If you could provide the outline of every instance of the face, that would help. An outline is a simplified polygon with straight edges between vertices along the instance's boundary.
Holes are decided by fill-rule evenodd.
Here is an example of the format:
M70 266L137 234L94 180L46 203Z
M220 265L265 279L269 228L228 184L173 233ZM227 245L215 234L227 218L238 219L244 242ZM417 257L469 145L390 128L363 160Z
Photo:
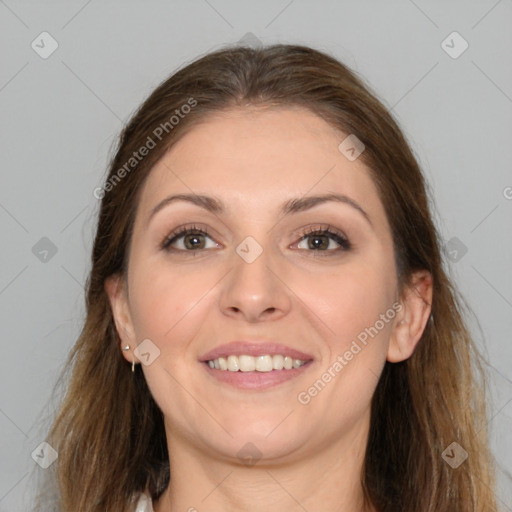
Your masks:
M148 338L144 357L152 363L140 365L154 398L164 414L169 442L187 441L205 452L236 461L240 449L250 441L268 461L305 456L339 439L364 431L368 424L370 402L384 364L394 343L395 327L401 317L391 232L377 189L361 159L350 161L337 148L346 136L306 109L290 108L266 109L246 108L219 113L193 128L155 166L145 183L138 206L131 246L126 290L109 291L120 337L133 348L123 354L131 363L134 347ZM299 368L246 373L212 368L202 360L207 353L233 340L251 342L262 353L290 354L298 350L307 363ZM186 200L161 201L178 194L215 198L218 208L214 210ZM254 353L244 345L224 350L225 355ZM342 200L309 200L327 194L338 195Z

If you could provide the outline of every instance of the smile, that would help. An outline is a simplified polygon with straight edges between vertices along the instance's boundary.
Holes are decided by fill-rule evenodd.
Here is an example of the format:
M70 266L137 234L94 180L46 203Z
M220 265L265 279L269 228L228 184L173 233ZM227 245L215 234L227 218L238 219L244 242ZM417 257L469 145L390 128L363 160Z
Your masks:
M263 355L254 357L249 355L230 355L226 357L221 357L206 361L210 368L218 370L235 372L239 371L244 372L270 372L276 370L289 370L303 366L307 361L293 358L289 356L284 356L280 354L274 355Z

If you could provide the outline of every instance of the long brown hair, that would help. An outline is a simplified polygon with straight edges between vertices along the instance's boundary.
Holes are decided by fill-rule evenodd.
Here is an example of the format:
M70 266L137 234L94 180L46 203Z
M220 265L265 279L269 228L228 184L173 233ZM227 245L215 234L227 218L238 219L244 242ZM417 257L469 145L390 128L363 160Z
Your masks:
M47 439L59 454L55 467L60 512L117 512L130 509L133 493L145 490L157 499L169 483L169 465L162 414L151 395L140 367L133 375L122 353L104 283L107 277L117 273L126 276L130 239L142 185L154 165L178 139L210 113L246 105L303 106L347 134L355 134L366 146L361 158L370 170L391 225L400 286L405 286L414 271L429 270L434 282L432 316L412 357L400 363L386 363L372 401L370 430L361 482L368 502L381 512L495 511L493 459L488 447L483 362L466 325L464 304L447 276L438 234L432 218L426 184L413 153L393 117L362 79L330 55L304 46L279 44L256 49L237 46L213 51L182 68L156 88L135 113L122 132L103 189L97 196L102 196L86 292L86 317L83 329L66 363L66 392ZM468 453L468 458L455 469L441 455L454 441ZM156 145L136 163L129 159L151 140Z

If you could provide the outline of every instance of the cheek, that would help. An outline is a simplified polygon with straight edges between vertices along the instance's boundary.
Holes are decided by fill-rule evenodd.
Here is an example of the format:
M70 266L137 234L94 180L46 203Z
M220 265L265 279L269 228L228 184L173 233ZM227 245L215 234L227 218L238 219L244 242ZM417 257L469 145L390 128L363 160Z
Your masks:
M378 382L379 376L385 363L388 343L395 314L393 272L386 273L376 266L370 267L363 266L350 268L346 267L330 275L309 280L309 286L305 286L298 292L305 304L321 318L323 352L321 364L308 384L302 388L296 400L311 413L307 418L323 417L333 425L348 427L361 419L367 411Z
M208 293L215 285L218 279L203 270L199 272L186 272L176 266L172 266L161 263L137 267L137 272L132 277L130 295L134 298L131 302L132 315L137 336L147 337L154 340L157 345L165 345L166 349L177 350L188 340L192 339L198 327L198 316L208 304L209 299ZM180 339L183 343L176 343Z
M313 276L305 274L297 276L294 282L294 290L309 310L313 312L321 319L322 331L325 335L325 340L332 340L329 344L331 351L338 350L342 348L366 329L374 325L379 319L381 314L385 314L393 306L395 286L393 280L393 272L374 265L346 265L338 268L328 273L317 274ZM383 327L377 324L386 336L389 332L389 322Z

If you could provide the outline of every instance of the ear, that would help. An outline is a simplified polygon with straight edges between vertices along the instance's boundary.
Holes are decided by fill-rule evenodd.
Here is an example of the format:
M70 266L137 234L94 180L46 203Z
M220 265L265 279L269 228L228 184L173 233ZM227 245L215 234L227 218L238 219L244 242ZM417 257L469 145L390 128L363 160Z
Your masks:
M109 298L113 316L118 334L121 340L121 345L120 349L128 345L131 349L121 351L127 361L132 362L134 357L133 352L136 347L136 338L131 317L125 282L123 276L119 274L114 274L106 279L104 284L105 290Z
M402 294L402 299L400 302L402 307L396 316L391 335L387 355L387 361L392 362L399 362L408 359L413 353L423 333L430 316L433 292L433 283L431 274L427 270L414 273Z

